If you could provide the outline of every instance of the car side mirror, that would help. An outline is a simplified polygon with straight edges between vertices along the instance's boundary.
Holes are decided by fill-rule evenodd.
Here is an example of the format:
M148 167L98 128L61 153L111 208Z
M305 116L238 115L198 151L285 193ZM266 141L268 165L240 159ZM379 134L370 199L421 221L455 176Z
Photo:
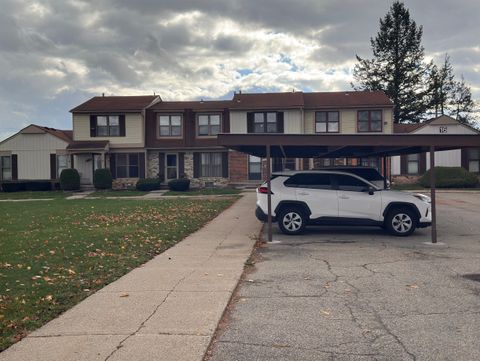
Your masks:
M368 193L369 195L373 195L375 193L375 189L371 186L369 186L368 189Z

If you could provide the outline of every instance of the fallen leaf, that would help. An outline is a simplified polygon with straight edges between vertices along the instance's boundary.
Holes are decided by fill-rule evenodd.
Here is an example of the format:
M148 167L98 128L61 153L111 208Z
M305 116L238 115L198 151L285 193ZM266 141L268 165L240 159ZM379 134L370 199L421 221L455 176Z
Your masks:
M125 294L121 294L120 297L129 297L129 294L127 293L123 293Z
M409 287L415 289L419 288L419 286L415 284L410 284L412 285L406 285Z
M326 315L330 315L330 312L323 310L321 310L321 314L322 313Z

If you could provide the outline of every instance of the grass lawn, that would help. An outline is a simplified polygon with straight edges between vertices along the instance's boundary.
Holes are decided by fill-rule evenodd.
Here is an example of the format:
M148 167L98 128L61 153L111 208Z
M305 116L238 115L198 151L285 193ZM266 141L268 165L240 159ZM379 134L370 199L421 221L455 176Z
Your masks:
M142 196L148 194L149 192L133 190L107 190L103 191L96 191L87 196L90 197L99 198L108 197L125 197L138 196Z
M416 184L404 184L392 185L391 189L394 190L401 190L399 191L406 190L421 190L426 192L426 191L430 192L430 188L427 188L423 187L419 184L414 183ZM450 190L465 191L480 191L480 187L470 188L437 188L439 187L435 188L439 191L446 190L446 191Z
M0 203L0 294L0 351L77 303L92 293L165 250L199 228L234 202L236 197L209 200L167 199L161 201L123 200L59 200L36 202L8 203Z
M74 194L74 193L65 192L61 191L24 191L22 192L0 192L0 200L7 199L39 199L52 198L56 199L60 198L64 198Z
M241 193L241 189L230 188L226 187L228 188L205 188L187 191L186 192L168 191L162 195L166 196L185 196L208 195L235 195Z

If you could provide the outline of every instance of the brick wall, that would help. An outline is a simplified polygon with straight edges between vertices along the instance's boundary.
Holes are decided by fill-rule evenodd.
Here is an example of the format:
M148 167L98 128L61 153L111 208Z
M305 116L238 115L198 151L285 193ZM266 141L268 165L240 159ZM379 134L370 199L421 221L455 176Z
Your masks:
M229 151L229 174L230 182L235 183L244 182L248 181L248 155L235 151Z

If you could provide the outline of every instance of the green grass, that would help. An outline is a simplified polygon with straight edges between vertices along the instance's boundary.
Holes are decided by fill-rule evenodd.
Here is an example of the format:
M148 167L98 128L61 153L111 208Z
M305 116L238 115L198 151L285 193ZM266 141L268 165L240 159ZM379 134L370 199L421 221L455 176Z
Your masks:
M186 196L209 195L235 195L240 194L241 190L233 188L230 188L226 187L228 188L205 188L187 191L185 192L172 191L168 191L162 195L166 196Z
M57 200L41 202L24 202L12 204L7 202L0 203L0 290L0 351L71 307L92 293L172 246L189 234L195 231L235 201L234 197L210 200L166 199L160 201L130 200L126 199L114 200Z
M87 196L90 197L99 198L110 197L125 197L138 196L142 196L148 194L149 192L133 190L107 190L103 191L96 191Z
M64 198L74 194L74 193L65 192L61 191L23 191L21 192L0 192L0 200L5 199L44 199L53 198L55 199L60 198Z

